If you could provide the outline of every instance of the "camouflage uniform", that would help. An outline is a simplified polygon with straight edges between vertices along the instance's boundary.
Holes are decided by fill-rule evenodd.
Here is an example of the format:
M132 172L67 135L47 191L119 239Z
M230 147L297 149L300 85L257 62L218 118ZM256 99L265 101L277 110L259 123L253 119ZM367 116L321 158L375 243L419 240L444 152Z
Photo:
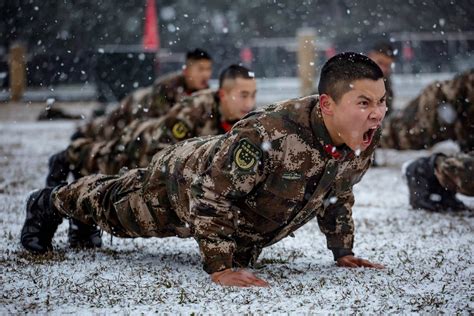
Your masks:
M458 153L452 156L438 155L435 167L435 175L442 187L454 192L461 193L470 196L474 196L474 151L466 153Z
M457 142L464 153L449 157L438 158L439 162L436 167L436 175L439 181L444 187L451 188L456 187L456 191L469 195L474 195L472 186L474 174L474 70L470 70L457 76L451 80L433 83L424 89L420 95L409 103L405 109L392 115L384 124L381 142L381 147L386 148L405 149L426 149L441 141L451 139Z
M393 114L393 107L392 109L393 103L394 95L392 87L392 82L390 77L389 77L385 79L386 97L386 107L387 105L386 117L388 117L392 112Z
M115 174L123 167L134 168L147 166L155 154L165 148L182 140L194 137L223 134L228 131L227 126L231 127L231 125L221 120L219 97L215 91L209 90L204 90L198 92L178 103L164 117L146 120L135 120L129 126L125 127L121 136L109 141L99 141L83 138L73 141L67 150L67 160L73 166L74 172L78 177L96 173Z
M455 77L452 81L434 82L424 89L420 95L409 103L403 110L393 114L391 118L384 122L384 128L381 143L381 147L400 149L425 149L432 146L438 142L449 139L453 139L459 143L463 151L473 149L474 141L474 69Z
M185 77L180 73L174 73L164 77L158 78L151 87L140 89L123 99L118 107L104 117L99 117L91 121L87 124L79 128L79 135L82 137L91 138L99 140L108 140L118 136L122 133L123 128L136 119L145 118L152 118L159 117L167 113L172 106L186 96L195 91L190 89L186 86Z
M371 146L358 157L346 146L334 147L321 117L317 95L278 103L250 114L234 125L231 131L223 135L191 139L166 148L156 155L147 169L134 169L121 176L92 175L59 188L51 195L53 204L64 215L71 216L89 224L96 223L108 232L120 237L162 237L167 236L194 237L199 244L205 271L211 273L235 266L245 267L254 262L263 248L279 241L315 217L327 239L327 245L333 252L335 258L353 253L354 226L351 210L354 202L352 188L361 178L369 166L380 132L378 131Z

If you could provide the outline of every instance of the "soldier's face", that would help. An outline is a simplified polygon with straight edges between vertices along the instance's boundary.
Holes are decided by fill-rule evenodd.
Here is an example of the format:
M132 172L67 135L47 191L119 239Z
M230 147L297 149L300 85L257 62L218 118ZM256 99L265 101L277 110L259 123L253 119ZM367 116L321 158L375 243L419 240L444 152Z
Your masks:
M224 82L223 87L219 91L221 113L224 119L228 121L232 121L240 119L255 108L256 86L256 80L252 79L236 78L235 80L231 80L227 83Z
M385 77L391 76L390 75L392 71L392 67L394 63L394 59L384 54L382 54L377 52L373 52L368 55L369 59L370 58L379 66L384 74Z
M196 90L200 90L208 88L208 82L211 76L212 72L212 62L208 60L200 60L196 61L191 61L187 64L185 69L183 71L185 77L186 85L190 88Z
M343 95L337 103L330 99L333 104L329 106L332 110L330 112L331 128L330 132L332 140L338 145L344 143L354 151L363 151L371 144L376 130L381 124L387 110L385 102L385 85L383 79L375 81L367 79L353 81L350 85L350 90Z

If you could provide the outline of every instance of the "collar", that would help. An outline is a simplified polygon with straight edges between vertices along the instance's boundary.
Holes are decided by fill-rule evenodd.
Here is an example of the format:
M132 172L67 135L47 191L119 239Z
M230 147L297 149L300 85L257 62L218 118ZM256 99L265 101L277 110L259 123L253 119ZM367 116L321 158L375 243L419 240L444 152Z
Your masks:
M232 128L234 124L235 123L231 123L227 121L221 121L221 122L220 126L223 131L226 132L230 131Z
M237 121L230 121L222 120L222 115L220 111L220 99L217 90L214 94L214 101L215 99L214 106L214 111L215 125L219 131L219 134L223 134L226 133L231 130L233 126Z

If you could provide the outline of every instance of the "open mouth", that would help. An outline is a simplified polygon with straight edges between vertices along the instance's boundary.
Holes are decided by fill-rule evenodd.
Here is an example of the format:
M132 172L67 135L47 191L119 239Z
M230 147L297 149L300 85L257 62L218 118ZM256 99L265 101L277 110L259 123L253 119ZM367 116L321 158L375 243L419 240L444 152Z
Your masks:
M378 127L379 126L374 126L376 127L369 128L363 135L363 144L368 146L369 145L370 145L373 139L373 137L375 134L375 132Z

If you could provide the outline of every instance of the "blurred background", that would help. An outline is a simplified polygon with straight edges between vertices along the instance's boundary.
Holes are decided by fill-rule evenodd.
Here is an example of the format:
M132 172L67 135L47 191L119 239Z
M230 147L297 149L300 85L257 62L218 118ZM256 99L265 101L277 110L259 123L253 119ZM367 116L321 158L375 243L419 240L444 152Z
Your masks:
M471 0L416 1L412 0L375 1L371 0L308 0L302 1L256 0L251 1L237 0L131 0L127 1L87 0L46 1L42 0L0 0L0 100L10 101L11 59L15 52L23 56L26 70L25 90L21 97L23 101L44 101L51 98L58 100L116 102L136 88L149 85L159 76L168 72L181 69L186 51L198 47L206 50L214 57L214 79L221 69L231 63L239 62L252 68L259 79L259 104L298 96L298 34L310 35L315 54L313 66L316 84L319 68L330 56L346 50L367 52L373 44L382 40L390 42L395 47L396 59L393 69L394 90L399 103L416 93L426 84L436 79L444 79L464 70L474 67L474 6Z

